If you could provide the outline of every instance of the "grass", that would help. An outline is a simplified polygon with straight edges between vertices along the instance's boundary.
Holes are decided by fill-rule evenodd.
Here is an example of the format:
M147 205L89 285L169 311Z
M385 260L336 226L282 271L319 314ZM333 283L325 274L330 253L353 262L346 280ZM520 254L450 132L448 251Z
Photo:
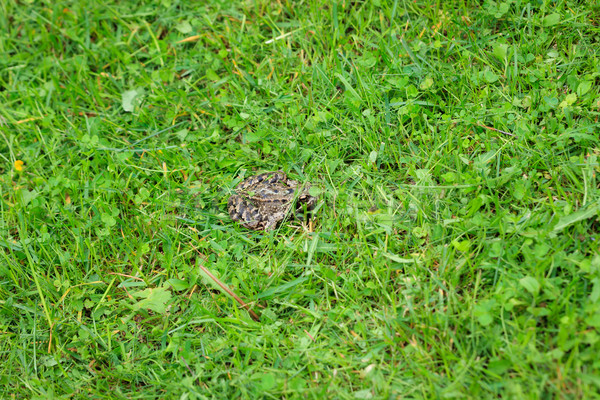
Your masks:
M322 1L188 2L165 0L136 5L130 2L5 1L0 3L0 397L5 398L532 398L593 398L600 392L600 288L598 148L600 53L599 6L578 1ZM314 185L321 199L311 224L293 220L272 232L251 232L229 220L225 202L236 184L253 173L278 169ZM202 272L201 265L218 277L262 316L259 323Z

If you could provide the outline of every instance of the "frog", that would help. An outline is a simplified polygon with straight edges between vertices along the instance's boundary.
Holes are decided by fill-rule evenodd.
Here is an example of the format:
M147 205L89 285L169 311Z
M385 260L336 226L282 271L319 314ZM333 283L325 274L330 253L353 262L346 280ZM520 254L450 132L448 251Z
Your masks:
M239 183L235 188L235 193L228 199L228 212L233 221L240 221L241 225L252 230L262 230L267 231L275 229L280 223L288 217L292 210L299 211L305 209L309 211L313 210L317 202L317 198L310 195L309 190L311 186L309 182L301 186L297 181L289 179L282 170L267 172L252 176Z

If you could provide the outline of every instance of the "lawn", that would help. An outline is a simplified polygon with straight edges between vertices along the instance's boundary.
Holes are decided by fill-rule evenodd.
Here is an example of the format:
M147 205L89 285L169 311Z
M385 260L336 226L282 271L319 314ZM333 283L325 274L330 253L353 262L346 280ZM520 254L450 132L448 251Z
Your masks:
M408 0L336 1L62 1L2 0L0 8L0 398L233 399L237 398L338 399L505 398L597 398L600 391L600 191L598 182L600 94L600 7L594 2L569 0L445 1ZM319 202L310 219L290 219L273 231L251 231L230 219L226 203L237 183L257 173L277 170L310 185ZM226 285L247 307L242 306L216 282Z

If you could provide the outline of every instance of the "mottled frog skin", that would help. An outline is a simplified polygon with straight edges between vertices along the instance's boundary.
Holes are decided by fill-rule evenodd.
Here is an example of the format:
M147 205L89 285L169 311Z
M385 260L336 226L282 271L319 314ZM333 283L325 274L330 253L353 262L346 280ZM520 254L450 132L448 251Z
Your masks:
M300 189L297 181L289 180L283 171L264 173L247 178L234 189L236 193L228 199L228 211L231 218L235 221L239 221L244 227L255 230L274 230L278 224L287 217L291 209L300 210L306 205L307 210L313 209L317 199L308 193L311 184L306 184Z

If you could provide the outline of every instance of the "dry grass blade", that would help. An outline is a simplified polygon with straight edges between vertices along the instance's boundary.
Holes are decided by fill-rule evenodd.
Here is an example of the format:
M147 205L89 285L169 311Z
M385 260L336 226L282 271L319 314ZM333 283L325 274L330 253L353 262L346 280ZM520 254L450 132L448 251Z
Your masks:
M481 124L475 124L478 126L483 128L501 133L512 137L517 137L515 134L501 130Z
M260 316L253 311L248 304L247 304L229 288L215 276L206 268L200 264L199 268L200 267L204 273L214 281L220 287L230 295L245 309L246 309L251 316L255 321L260 321Z

